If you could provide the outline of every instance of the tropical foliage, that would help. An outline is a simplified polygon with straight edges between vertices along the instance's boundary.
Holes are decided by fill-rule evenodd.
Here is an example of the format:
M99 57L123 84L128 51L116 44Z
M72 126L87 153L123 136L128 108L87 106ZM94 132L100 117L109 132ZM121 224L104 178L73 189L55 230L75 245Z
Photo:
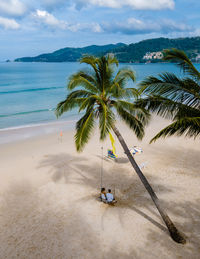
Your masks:
M76 124L76 131L75 140L77 151L82 151L83 147L88 141L94 128L96 119L99 119L100 140L104 140L114 124L116 120L115 111L122 120L131 128L140 140L144 135L144 127L148 121L149 117L148 113L145 109L136 107L130 99L131 98L138 98L138 91L134 88L126 88L127 82L129 80L135 81L135 75L133 71L127 68L121 69L114 75L114 67L118 65L118 61L113 57L108 56L106 57L97 58L93 56L87 56L81 59L81 63L86 63L93 69L82 70L74 74L69 78L68 89L70 92L65 100L59 103L56 110L57 116L74 108L78 107L79 112L83 111L85 112L83 116Z
M185 77L181 78L172 73L161 73L158 77L150 76L148 77L140 83L140 90L146 97L138 101L137 104L142 107L165 118L172 120L172 123L159 132L150 142L156 141L159 138L174 135L182 136L183 135L195 138L200 136L200 72L195 67L183 51L174 49L164 51L164 60L178 62L178 66L183 70Z

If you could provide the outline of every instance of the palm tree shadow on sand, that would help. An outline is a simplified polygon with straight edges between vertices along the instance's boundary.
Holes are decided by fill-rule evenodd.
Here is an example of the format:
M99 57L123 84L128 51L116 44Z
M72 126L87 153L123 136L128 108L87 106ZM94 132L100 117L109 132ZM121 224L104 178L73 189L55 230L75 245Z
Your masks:
M114 208L106 205L106 211L117 213L121 223L123 222L123 216L128 208L143 217L152 224L168 234L167 229L163 226L159 215L154 208L154 206L150 198L146 195L146 191L140 181L130 167L131 173L119 163L114 162L109 160L108 163L105 159L106 166L109 165L109 169L104 168L103 173L103 183L106 188L112 188L115 192L117 201L117 205ZM98 200L100 185L100 172L101 168L95 163L91 164L87 158L83 156L74 156L63 153L59 155L50 155L41 161L39 167L48 167L53 181L57 182L63 178L66 184L70 183L83 186L92 190L90 194L80 198L77 202L88 202ZM169 187L156 183L156 177L151 176L150 180L156 190L163 193L173 192ZM148 212L156 218L156 220L151 217ZM142 211L143 207L147 212ZM103 219L106 215L102 215ZM78 177L74 177L75 174Z
M104 222L105 218L110 214L114 217L118 217L120 223L122 228L126 220L126 215L129 210L133 211L161 231L159 235L157 235L157 231L149 230L148 236L163 246L163 248L171 249L175 251L179 251L179 254L185 258L185 254L192 258L193 253L191 249L192 247L195 251L199 249L199 228L200 202L185 202L179 203L172 201L163 200L164 204L172 216L179 218L178 222L174 221L178 227L180 221L182 221L181 228L186 234L189 242L184 248L176 249L181 246L171 241L167 230L162 224L161 218L155 209L153 203L147 194L143 186L131 168L125 168L123 164L112 163L104 161L103 181L106 188L115 188L116 198L118 201L117 205L113 207L99 203L104 209L101 216L101 221L102 229L105 229ZM85 155L74 155L74 156L63 153L64 154L50 155L41 161L39 167L48 167L53 181L58 182L55 179L55 175L60 175L57 179L61 180L63 178L67 185L72 183L88 189L90 193L76 200L77 204L84 203L92 203L97 202L97 198L99 194L100 184L100 159L98 163L91 163ZM158 195L173 192L169 185L158 183L158 178L152 175L148 177ZM59 171L61 166L64 171ZM161 250L159 254L163 254Z

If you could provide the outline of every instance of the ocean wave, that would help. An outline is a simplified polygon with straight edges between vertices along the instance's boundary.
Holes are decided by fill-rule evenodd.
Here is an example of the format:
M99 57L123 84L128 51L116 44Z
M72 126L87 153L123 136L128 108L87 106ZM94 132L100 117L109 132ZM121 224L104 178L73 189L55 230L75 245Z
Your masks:
M0 95L7 94L13 94L25 92L30 92L41 91L50 90L61 89L61 88L63 89L64 87L46 87L48 88L43 88L27 89L18 90L8 91L0 91Z
M37 113L52 111L56 110L54 109L56 108L52 108L48 109L43 109L30 111L26 111L17 113L7 114L3 114L1 115L0 113L0 118L7 117L17 116L30 114Z

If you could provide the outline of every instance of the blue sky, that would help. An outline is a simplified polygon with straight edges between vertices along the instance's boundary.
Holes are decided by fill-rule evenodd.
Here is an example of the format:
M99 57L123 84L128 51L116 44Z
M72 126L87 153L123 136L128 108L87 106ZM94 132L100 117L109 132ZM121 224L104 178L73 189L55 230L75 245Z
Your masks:
M122 42L127 44L137 42L144 39L160 37L168 37L172 38L190 36L200 36L200 1L194 0L94 0L0 0L0 60L11 59L24 56L31 56L53 51L65 47L80 47L93 44L101 45L105 44Z

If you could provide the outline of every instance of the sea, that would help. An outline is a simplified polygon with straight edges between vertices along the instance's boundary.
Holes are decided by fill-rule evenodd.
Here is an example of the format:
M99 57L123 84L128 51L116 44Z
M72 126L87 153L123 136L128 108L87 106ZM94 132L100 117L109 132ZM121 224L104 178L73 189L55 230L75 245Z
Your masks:
M41 128L45 131L53 132L58 129L60 130L73 125L78 117L78 110L73 110L65 114L58 119L55 117L55 110L56 106L60 101L64 100L68 93L67 87L67 82L70 75L79 70L88 66L74 62L58 63L28 63L8 62L6 63L0 63L0 144L9 141L4 135L8 136L8 130L13 137L15 131L21 129L23 137L24 135L25 129L30 128L42 133ZM178 75L182 75L180 69L174 64L161 63L151 64L132 64L120 64L118 68L128 67L135 71L136 77L135 87L141 80L150 75L157 75L163 72L172 72ZM200 69L200 64L197 64L197 68ZM130 82L128 86L132 86Z

